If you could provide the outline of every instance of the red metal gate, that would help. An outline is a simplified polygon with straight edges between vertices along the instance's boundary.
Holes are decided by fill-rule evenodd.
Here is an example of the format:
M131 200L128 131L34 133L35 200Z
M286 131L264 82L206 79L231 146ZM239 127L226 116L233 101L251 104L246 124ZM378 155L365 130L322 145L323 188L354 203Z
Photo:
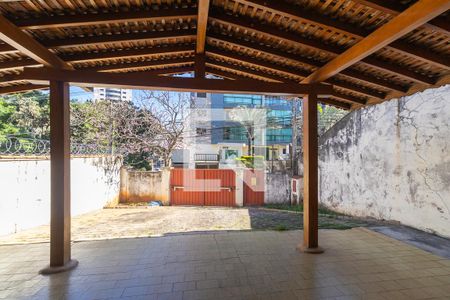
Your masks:
M236 202L235 197L235 171L226 169L172 169L170 178L171 198L171 205L180 205L235 206Z
M254 170L248 169L244 171L244 205L264 205L265 176L264 170Z

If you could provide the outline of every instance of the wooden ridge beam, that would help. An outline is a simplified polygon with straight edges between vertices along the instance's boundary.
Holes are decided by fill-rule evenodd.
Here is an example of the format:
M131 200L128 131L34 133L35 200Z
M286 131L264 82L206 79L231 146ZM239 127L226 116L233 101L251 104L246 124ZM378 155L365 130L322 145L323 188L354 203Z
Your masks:
M446 0L435 0L431 1L425 0L420 0L396 17L381 27L376 30L364 39L335 58L306 78L303 82L307 83L314 82L321 82L331 77L350 66L364 59L381 48L428 21L446 11L450 8L450 1Z
M12 21L18 28L31 30L51 28L70 27L96 25L124 22L143 22L147 21L156 22L164 20L187 18L197 18L197 13L195 8L171 8L173 9L149 10L123 11L116 11L93 13L72 14L62 15L40 16L32 18L12 20Z
M210 65L223 68L237 72L247 74L256 77L260 79L271 80L279 82L290 83L296 83L299 81L294 81L290 79L277 75L264 73L259 71L232 64L226 62L208 59L207 62ZM332 94L332 95L340 99L350 102L362 105L366 105L367 101L356 97L338 92L335 89Z
M0 15L0 39L24 54L47 67L51 67L61 69L72 69L72 67L46 48L44 46L27 34L13 24L7 19L4 16Z
M198 54L203 54L205 50L206 36L207 25L209 10L210 0L199 0L198 3L197 29L196 52Z
M369 35L374 30L367 30L338 20L311 10L305 10L298 7L296 8L289 4L283 1L274 1L268 2L265 0L244 0L243 2L262 9L269 9L277 13L295 20L314 24L319 27L323 27L343 33L359 40ZM450 69L450 62L444 57L433 53L427 49L423 49L419 47L410 45L402 41L398 40L385 47L404 53L418 59L433 64L441 68Z
M240 28L241 29L256 32L262 35L269 36L274 39L281 40L326 53L334 57L338 56L346 51L344 48L325 44L318 40L306 38L299 35L280 30L273 26L265 24L255 24L253 19L244 16L234 17L214 10L210 18L219 22ZM427 76L422 75L406 69L402 67L377 60L379 59L365 58L360 61L360 62L376 68L399 76L404 77L416 82L428 84L433 84L435 79L431 79Z
M390 14L396 16L408 8L408 6L403 5L400 1L386 0L352 0L352 1L380 11L384 13ZM450 21L444 16L438 16L427 23L423 24L423 26L432 30L440 32L447 34L450 32Z
M308 76L309 74L308 72L295 69L291 67L276 64L244 55L234 53L213 47L208 47L207 52L222 57L244 62L250 64L268 69L272 71L283 73L292 76L300 77L302 79ZM362 94L367 97L373 97L383 99L386 95L385 93L381 93L377 91L366 89L347 83L331 79L327 83L335 85L348 90Z
M262 85L259 81L251 80L229 81L209 79L204 79L173 77L163 77L149 76L145 72L124 74L75 70L61 70L49 68L25 68L23 73L20 74L22 79L34 83L46 83L52 80L59 80L83 86L97 86L155 90L183 91L221 93L237 93L260 94L295 95L301 95L311 93L315 93L321 95L329 95L333 93L333 88L331 85L319 84L306 85L302 84L277 83L267 82Z
M79 46L96 45L101 45L109 43L128 42L147 40L155 41L169 39L180 38L195 37L195 30L189 29L182 29L174 31L155 31L149 32L129 33L98 36L76 37L61 39L50 40L42 41L42 44L47 47L55 49L62 48L67 48Z
M289 60L293 62L315 67L321 67L325 64L295 54L282 51L262 44L258 44L228 36L212 33L208 33L208 38L239 47L245 48L249 50L276 56L282 59ZM353 70L348 69L341 72L341 74L353 79L375 85L384 88L405 93L408 89L388 81Z

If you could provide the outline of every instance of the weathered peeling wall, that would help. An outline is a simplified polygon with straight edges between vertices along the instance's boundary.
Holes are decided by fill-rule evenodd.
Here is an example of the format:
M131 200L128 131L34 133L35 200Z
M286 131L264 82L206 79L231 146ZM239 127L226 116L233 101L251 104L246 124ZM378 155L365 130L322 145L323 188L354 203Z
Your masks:
M321 137L319 159L320 200L323 204L341 212L353 215L374 217L380 219L395 220L407 225L448 237L450 237L450 84L441 88L433 89L352 112Z
M165 205L169 205L169 188L170 170L164 170L156 172L148 171L135 171L122 168L121 173L120 203L131 203L155 201L160 201Z
M48 224L50 220L50 161L46 159L35 160L11 159L1 159L0 164L0 234L12 233L39 225ZM121 162L111 157L79 157L71 159L71 214L74 216L94 210L102 208L107 205L117 203L119 190L119 174L118 170Z
M278 173L267 173L265 177L266 177L266 181L264 199L265 204L277 204L281 203L286 204L290 203L290 178L291 178L288 174Z

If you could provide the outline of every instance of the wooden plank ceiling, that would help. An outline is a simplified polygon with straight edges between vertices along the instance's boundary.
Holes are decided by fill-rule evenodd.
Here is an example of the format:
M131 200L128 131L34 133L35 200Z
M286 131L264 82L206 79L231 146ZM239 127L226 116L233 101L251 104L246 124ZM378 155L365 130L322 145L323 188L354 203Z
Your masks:
M53 66L58 68L104 72L142 72L163 76L196 71L196 77L210 74L233 80L246 78L270 82L300 83L319 78L334 85L334 91L327 103L345 108L356 108L447 83L450 76L450 23L448 11L432 10L431 5L423 4L434 15L406 32L400 32L387 44L352 62L337 72L324 72L351 48L413 7L417 1L409 0L398 1L390 0L209 0L116 0L88 1L66 0L11 0L0 2L0 76L0 93L20 91L45 87L32 85L19 76L24 67ZM429 0L445 7L450 1Z

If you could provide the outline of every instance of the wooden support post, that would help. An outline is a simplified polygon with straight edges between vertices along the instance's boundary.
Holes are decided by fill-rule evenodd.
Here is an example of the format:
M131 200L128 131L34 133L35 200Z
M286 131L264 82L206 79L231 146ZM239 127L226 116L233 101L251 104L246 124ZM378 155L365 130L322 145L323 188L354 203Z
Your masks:
M204 79L205 77L205 67L206 69L205 62L205 55L203 54L196 54L195 59L195 78L200 79Z
M313 253L322 253L323 249L318 246L318 150L317 107L318 99L316 94L311 94L303 98L303 153L304 173L303 177L304 183L303 203L304 207L303 218L304 237L303 244L299 245L298 249L302 252Z
M69 87L68 83L57 81L50 81L50 135L51 175L51 194L50 249L50 265L46 268L40 271L41 274L49 274L61 272L69 270L77 266L78 262L75 260L71 260L71 229L70 206L70 120Z

